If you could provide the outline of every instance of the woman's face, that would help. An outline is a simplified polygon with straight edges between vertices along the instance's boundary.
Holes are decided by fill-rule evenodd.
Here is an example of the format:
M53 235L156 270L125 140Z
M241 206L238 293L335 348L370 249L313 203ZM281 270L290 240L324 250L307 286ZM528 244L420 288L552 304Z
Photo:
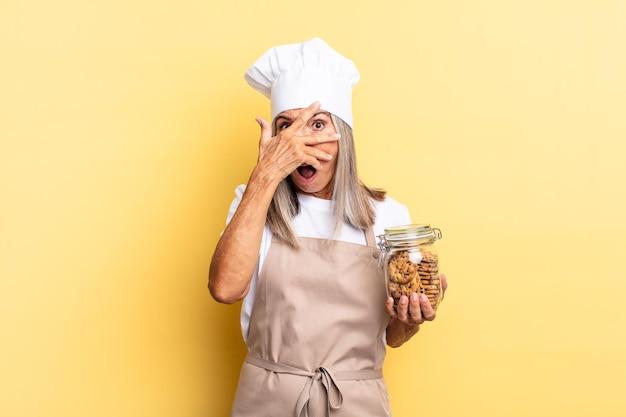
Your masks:
M337 141L317 144L313 146L329 154L334 158L330 161L320 161L323 170L317 170L311 166L307 165L301 166L290 175L291 180L295 186L301 193L324 199L331 199L333 191L333 180L337 162L337 158L339 146ZM336 129L332 122L330 114L324 111L318 111L307 123L303 130L302 134L307 135L313 135L317 133L332 134L336 133ZM277 131L285 129L293 122L303 109L293 109L281 112L276 118L276 127Z

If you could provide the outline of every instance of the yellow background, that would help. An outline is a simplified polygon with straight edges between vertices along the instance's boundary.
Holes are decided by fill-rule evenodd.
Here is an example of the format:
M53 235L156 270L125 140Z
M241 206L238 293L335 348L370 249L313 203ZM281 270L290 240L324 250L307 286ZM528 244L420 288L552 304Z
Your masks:
M410 208L414 220L442 228L444 238L437 244L451 286L437 318L406 346L389 352L385 370L395 416L624 416L626 370L625 161L626 147L626 1L493 0L264 2L189 0L88 1L0 0L0 415L8 417L188 417L227 416L245 349L238 330L239 304L227 306L213 302L205 288L208 265L236 185L245 182L255 161L259 131L254 116L268 117L269 104L243 82L243 72L268 47L320 36L355 62L363 75L353 94L360 173L369 185L383 187Z

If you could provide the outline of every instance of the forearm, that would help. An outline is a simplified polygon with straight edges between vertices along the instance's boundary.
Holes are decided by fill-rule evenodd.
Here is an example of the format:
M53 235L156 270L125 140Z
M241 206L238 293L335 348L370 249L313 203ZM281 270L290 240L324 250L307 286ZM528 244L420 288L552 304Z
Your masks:
M394 316L390 321L387 327L386 332L386 341L389 346L394 348L399 347L413 337L419 330L420 325L411 325L404 323Z
M212 295L217 301L230 304L242 299L247 294L252 276L258 260L259 252L267 212L279 180L263 174L261 170L255 169L252 174L237 210L218 241L211 263L209 271L209 289Z

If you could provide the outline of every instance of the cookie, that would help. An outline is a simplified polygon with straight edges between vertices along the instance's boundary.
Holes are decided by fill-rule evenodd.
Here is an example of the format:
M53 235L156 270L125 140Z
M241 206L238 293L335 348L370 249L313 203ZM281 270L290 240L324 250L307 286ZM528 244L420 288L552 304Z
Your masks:
M417 265L410 261L408 251L401 251L391 257L387 265L388 271L388 276L390 281L405 284L418 278Z
M387 255L386 272L388 290L388 294L394 299L394 307L397 308L398 302L402 294L408 297L414 292L425 294L428 298L429 302L434 309L440 300L441 282L439 275L438 260L438 256L431 252L425 251L416 254L415 251L401 250Z

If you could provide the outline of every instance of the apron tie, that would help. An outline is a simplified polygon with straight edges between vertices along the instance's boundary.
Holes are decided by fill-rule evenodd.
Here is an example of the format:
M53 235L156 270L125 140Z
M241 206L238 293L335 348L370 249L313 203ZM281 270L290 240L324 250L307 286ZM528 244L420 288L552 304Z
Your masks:
M340 408L343 403L343 395L336 382L337 381L376 379L382 378L382 369L370 369L355 371L345 371L333 373L332 371L324 367L320 367L314 372L310 372L287 365L270 361L248 354L246 362L269 371L308 377L308 380L301 392L296 405L296 412L295 417L316 417L319 415L317 411L322 387L327 397L326 406L326 416L330 416L330 410L336 410Z
M329 416L331 409L335 410L340 408L343 402L343 396L335 381L335 377L332 371L320 366L310 377L303 389L298 399L296 406L296 417L301 417L318 416L317 407L319 403L320 391L320 380L327 396L327 406L326 415Z

